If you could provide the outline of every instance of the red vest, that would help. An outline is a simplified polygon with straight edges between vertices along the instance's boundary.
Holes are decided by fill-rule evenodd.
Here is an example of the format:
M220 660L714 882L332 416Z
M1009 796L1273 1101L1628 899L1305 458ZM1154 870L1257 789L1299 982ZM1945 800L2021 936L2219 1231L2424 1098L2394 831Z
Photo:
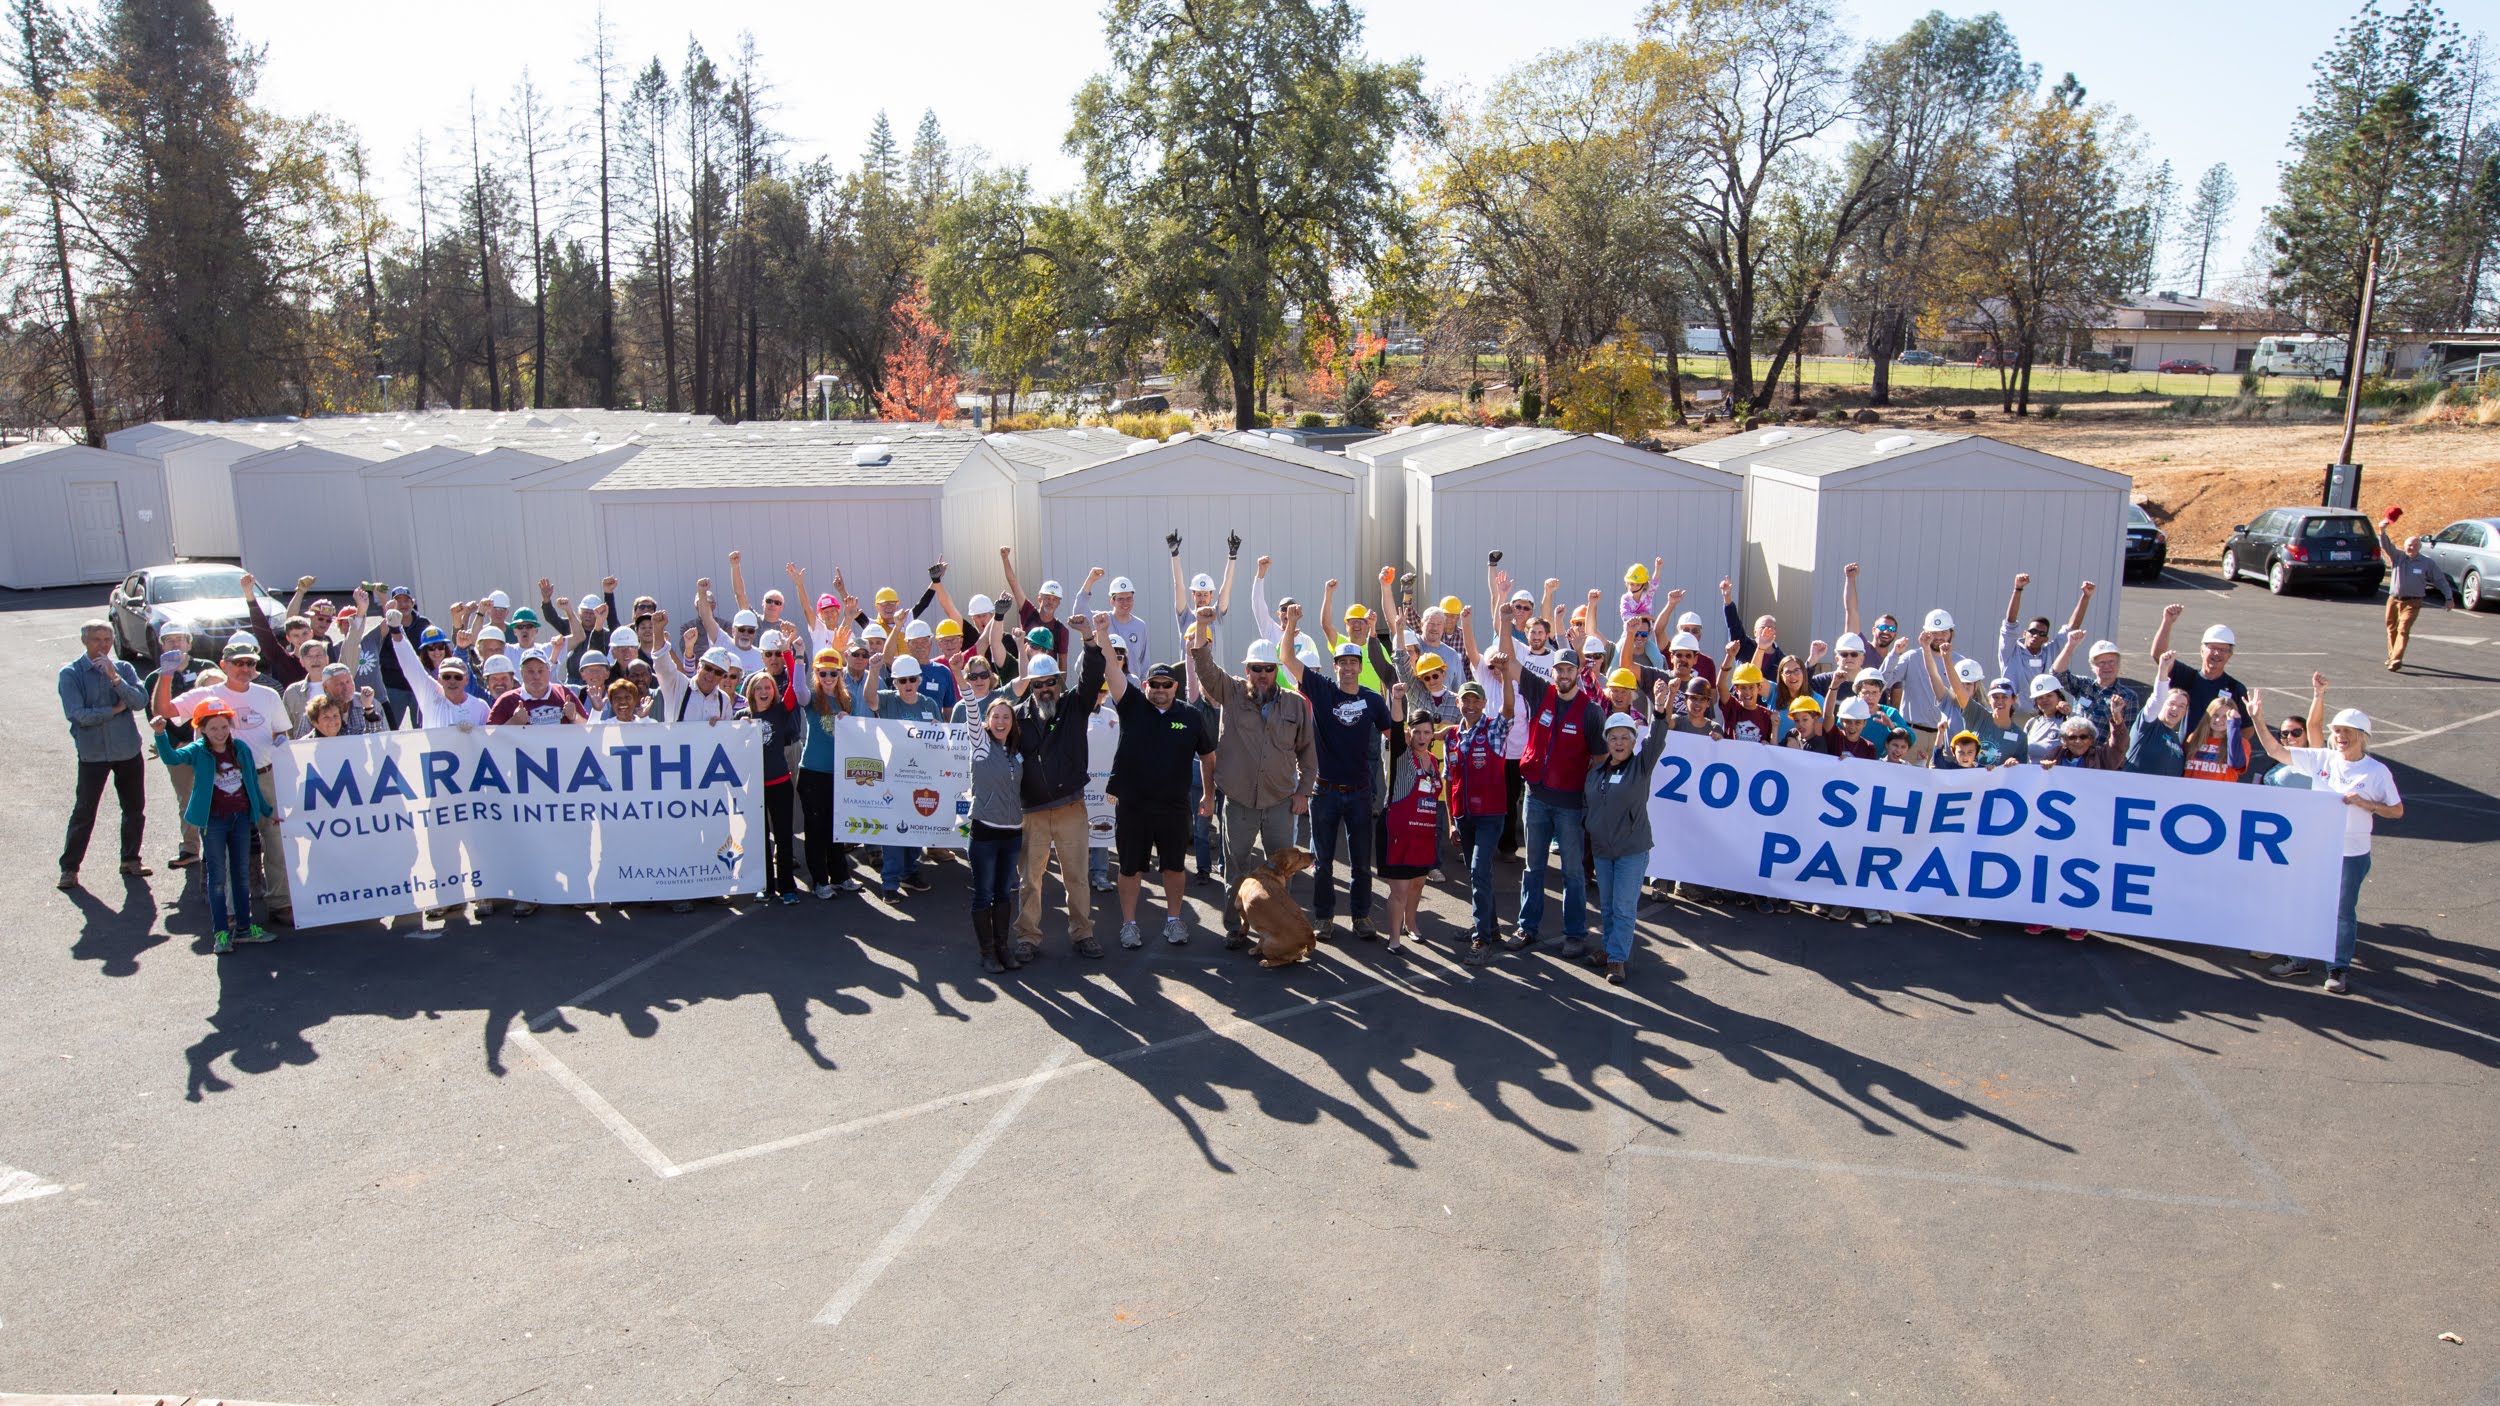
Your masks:
M1386 839L1385 863L1406 866L1428 866L1437 862L1439 850L1439 799L1437 781L1430 771L1419 773L1416 784L1405 796L1391 803L1384 812Z
M1503 815L1507 810L1507 790L1505 760L1491 738L1490 718L1482 721L1453 744L1447 761L1450 784L1449 808L1454 816Z
M1566 702L1555 689L1548 687L1541 702L1531 714L1521 762L1522 775L1526 782L1576 792L1584 786L1590 754L1588 742L1596 715L1590 695L1583 689Z

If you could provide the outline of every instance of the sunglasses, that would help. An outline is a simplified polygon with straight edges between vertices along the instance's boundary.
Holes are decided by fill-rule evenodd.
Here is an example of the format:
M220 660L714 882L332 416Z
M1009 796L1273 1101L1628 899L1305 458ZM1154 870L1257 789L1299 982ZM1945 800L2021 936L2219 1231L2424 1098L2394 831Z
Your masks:
M985 670L974 672L968 672L965 676L967 681L987 682L993 680L995 676L993 672Z
M699 665L699 672L704 675L717 677L725 676L725 671L708 664Z
M839 678L843 671L837 667L815 669L815 675L820 678Z
M1252 665L1247 667L1247 672L1253 674L1260 674L1273 673L1277 671L1278 665ZM1427 675L1422 677L1428 678L1433 676Z
M1168 689L1176 687L1176 681L1168 679L1154 679L1147 681L1146 686L1149 690Z

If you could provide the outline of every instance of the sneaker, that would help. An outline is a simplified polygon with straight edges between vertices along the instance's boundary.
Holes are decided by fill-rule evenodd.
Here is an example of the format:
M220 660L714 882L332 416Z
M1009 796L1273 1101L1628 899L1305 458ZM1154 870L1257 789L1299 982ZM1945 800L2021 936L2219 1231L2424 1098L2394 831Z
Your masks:
M2312 964L2304 958L2288 957L2267 968L2268 975L2278 978L2285 978L2306 975L2313 970Z
M1430 870L1427 875L1427 882L1437 884L1446 881L1442 870L1436 867Z
M1583 938L1567 937L1563 942L1559 950L1559 955L1566 959L1579 959L1585 957L1589 949Z
M1865 918L1870 924L1883 925L1890 925L1895 921L1894 916L1891 912L1882 910L1865 910Z
M1099 942L1089 936L1075 941L1072 945L1077 954L1087 958L1099 960L1105 956L1105 952Z
M855 876L846 876L836 887L839 892L849 894L857 894L863 891L863 887Z
M2065 936L2069 941L2080 942L2087 940L2090 935L2089 931L2081 928L2070 928L2065 931Z
M1483 966L1489 964L1492 954L1491 945L1481 940L1471 941L1469 948L1462 958L1463 963L1472 966Z
M1012 939L1014 954L1020 963L1033 962L1040 954L1040 948L1038 943L1032 940L1019 937Z
M1162 935L1167 943L1173 945L1186 945L1190 940L1187 926L1183 918L1176 916L1168 916L1163 926Z
M232 942L228 931L221 930L213 933L213 953L222 955L232 952Z
M932 886L929 881L922 873L915 869L907 873L901 881L901 887L911 892L928 892Z
M1133 949L1141 948L1144 944L1144 939L1137 923L1132 920L1122 922L1119 934L1119 941L1122 948Z
M251 925L242 933L235 935L234 942L246 944L258 944L272 942L274 938L259 925Z
M193 866L199 863L201 857L197 854L179 852L167 861L167 868L177 870Z
M877 891L879 896L889 903L900 904L903 894L901 888L897 886L881 886Z
M2335 968L2329 970L2323 983L2323 990L2330 994L2345 994L2348 990L2347 968Z
M1606 964L1605 978L1610 984L1619 986L1625 984L1626 978L1626 964L1618 961L1611 961Z
M1110 893L1116 891L1116 881L1108 878L1094 880L1091 884L1091 890L1096 893Z
M801 895L794 890L782 893L779 897L779 902L785 906L794 906L801 902Z
M1779 910L1777 905L1773 899L1766 897L1761 897L1754 900L1754 907L1757 912L1764 915L1775 915Z
M530 902L515 902L512 908L512 917L523 918L534 915L538 910L538 905Z
M693 906L691 902L686 900L676 900L669 905L671 913L681 914L690 913Z
M813 896L821 900L832 900L836 895L837 891L832 884L818 884L812 890Z
M1501 945L1506 951L1517 952L1532 946L1537 940L1534 934L1514 930L1511 934L1501 940Z
M2040 924L2030 924L2024 926L2023 931L2026 935L2038 936L2048 932L2046 925Z
M1366 917L1351 920L1350 928L1353 936L1359 940L1368 941L1377 940L1380 935L1370 919Z

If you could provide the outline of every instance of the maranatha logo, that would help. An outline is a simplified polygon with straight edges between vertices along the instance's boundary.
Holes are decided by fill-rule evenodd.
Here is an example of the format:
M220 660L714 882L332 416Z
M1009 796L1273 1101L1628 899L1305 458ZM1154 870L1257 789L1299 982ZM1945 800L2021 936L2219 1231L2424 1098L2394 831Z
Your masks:
M734 839L725 841L705 860L685 864L655 865L620 863L614 867L618 879L661 884L714 884L725 874L734 876L743 857L743 848Z

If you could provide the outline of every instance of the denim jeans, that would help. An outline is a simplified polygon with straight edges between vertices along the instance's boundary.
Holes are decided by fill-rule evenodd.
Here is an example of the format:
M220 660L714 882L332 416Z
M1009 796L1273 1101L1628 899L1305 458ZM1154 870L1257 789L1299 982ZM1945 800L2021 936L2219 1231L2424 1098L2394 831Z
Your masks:
M1603 919L1603 939L1608 961L1627 962L1633 949L1638 905L1648 857L1645 851L1616 857L1597 856L1594 861Z
M891 890L896 888L906 876L916 874L918 869L919 850L915 847L895 846L880 846L880 878L882 887Z
M1468 866L1474 940L1490 944L1497 939L1497 903L1492 876L1495 851L1510 819L1506 814L1459 816L1457 823L1460 845Z
M2358 937L2357 904L2359 891L2372 866L2372 855L2366 853L2344 856L2338 907L2335 953L2331 966L2338 970L2348 967L2354 955Z
M249 887L254 827L247 813L210 817L202 828L203 856L201 871L206 888L213 931L241 932L251 925Z
M1544 889L1549 849L1559 850L1561 874L1563 934L1567 940L1584 938L1587 930L1586 892L1584 876L1585 814L1579 807L1552 807L1532 794L1524 802L1527 854L1518 922L1520 932L1531 941L1538 938L1544 910Z
M385 689L382 702L385 719L390 730L400 730L407 716L416 709L413 691L405 689Z
M1108 847L1089 847L1088 874L1089 882L1097 889L1107 889L1112 884L1112 874L1110 862L1111 852Z
M1214 816L1199 813L1206 782L1206 769L1203 762L1193 763L1192 782L1189 793L1189 804L1193 818L1192 835L1195 870L1200 878L1212 877L1215 869L1216 844Z
M1018 895L1018 865L1022 844L1021 833L999 838L984 838L976 833L969 843L968 858L972 873L971 906L976 911L987 908L1007 908L1014 904Z
M1333 872L1341 829L1345 836L1349 870L1349 914L1357 923L1368 919L1372 903L1373 858L1372 843L1374 833L1371 792L1338 792L1323 785L1312 796L1308 818L1311 827L1314 895L1311 907L1313 920L1326 924L1334 914Z

